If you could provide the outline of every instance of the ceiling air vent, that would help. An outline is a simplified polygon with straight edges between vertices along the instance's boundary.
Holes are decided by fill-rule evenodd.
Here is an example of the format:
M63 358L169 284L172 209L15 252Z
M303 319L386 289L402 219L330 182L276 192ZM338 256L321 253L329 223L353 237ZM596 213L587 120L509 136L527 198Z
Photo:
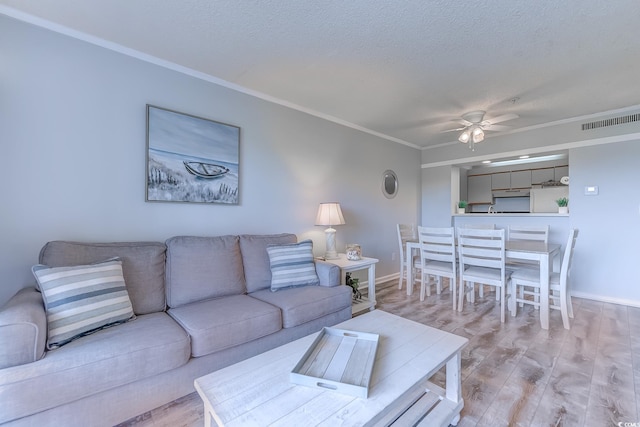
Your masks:
M582 124L582 130L589 130L598 128L611 126L623 124L640 121L640 113L636 113L631 115L623 116L591 122Z

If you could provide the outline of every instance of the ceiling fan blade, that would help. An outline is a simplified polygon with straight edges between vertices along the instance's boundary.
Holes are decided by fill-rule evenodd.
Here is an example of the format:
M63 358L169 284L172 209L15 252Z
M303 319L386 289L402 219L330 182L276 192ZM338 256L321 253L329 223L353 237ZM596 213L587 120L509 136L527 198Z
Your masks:
M516 119L520 117L516 114L511 113L503 115L490 119L487 120L489 123L494 124L500 123L506 121Z
M441 131L441 133L444 133L456 131L460 131L466 129L466 126L464 127L454 129L450 129Z
M498 125L490 124L486 124L488 125L484 125L480 126L485 130L492 131L504 131L512 129L512 127L510 126Z
M471 122L467 120L463 119L454 119L450 121L452 121L460 124L466 127L473 125L474 123Z

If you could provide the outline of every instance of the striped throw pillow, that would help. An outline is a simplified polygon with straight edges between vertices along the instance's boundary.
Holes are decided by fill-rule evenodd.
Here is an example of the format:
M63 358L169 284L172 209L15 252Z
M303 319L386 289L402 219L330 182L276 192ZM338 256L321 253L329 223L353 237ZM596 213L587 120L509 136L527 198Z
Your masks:
M267 246L272 276L271 285L271 291L276 291L280 289L304 286L312 286L319 285L319 279L316 272L313 254L313 244L311 240L307 240L294 244L276 245L271 245Z
M47 316L48 330L47 349L55 349L76 339L106 327L125 322L134 317L132 305L125 285L121 259L114 258L106 261L90 265L62 267L51 267L43 265L35 265L32 270L43 296Z

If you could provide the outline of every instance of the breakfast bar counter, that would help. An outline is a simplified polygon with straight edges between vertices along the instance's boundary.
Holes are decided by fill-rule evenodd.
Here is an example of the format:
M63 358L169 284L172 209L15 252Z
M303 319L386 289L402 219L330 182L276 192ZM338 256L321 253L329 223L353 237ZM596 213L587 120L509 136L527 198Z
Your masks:
M454 214L453 217L569 217L569 214L551 213L467 213L463 214Z

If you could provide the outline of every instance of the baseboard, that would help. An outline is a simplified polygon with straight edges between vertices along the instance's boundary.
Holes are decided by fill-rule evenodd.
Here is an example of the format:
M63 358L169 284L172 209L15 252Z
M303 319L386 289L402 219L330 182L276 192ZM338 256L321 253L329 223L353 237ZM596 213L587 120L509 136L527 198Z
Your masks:
M394 273L389 275L380 277L376 277L376 283L377 285L383 283L393 280L398 280L400 276L400 274L398 273ZM360 281L358 287L359 290L364 289L364 290L368 289L368 281Z
M574 297L587 299L600 302L617 304L627 306L640 308L640 301L635 300L631 300L620 298L611 297L581 292L577 292L572 290L570 294Z
M640 301L606 296L589 293L575 291L571 291L571 295L575 297L606 303L610 303L632 307L640 308ZM400 272L376 278L376 283L379 284L393 280L398 280L400 276ZM360 283L360 288L367 289L367 281Z

